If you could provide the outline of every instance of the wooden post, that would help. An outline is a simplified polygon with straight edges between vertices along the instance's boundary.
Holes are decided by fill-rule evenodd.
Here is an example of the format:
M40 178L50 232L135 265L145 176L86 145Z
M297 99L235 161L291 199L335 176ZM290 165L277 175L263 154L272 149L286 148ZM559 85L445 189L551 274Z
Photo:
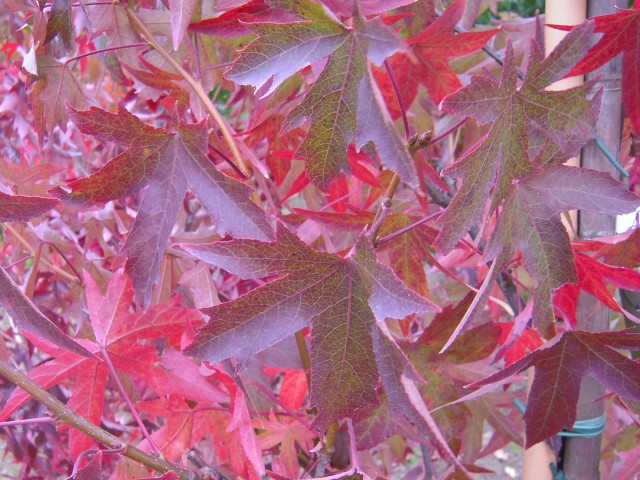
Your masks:
M622 124L621 89L621 55L587 76L602 75L597 85L604 88L597 130L599 136L614 155L619 155ZM597 480L599 476L599 466L601 446L601 436L593 438L566 438L563 470L569 480ZM578 330L601 331L609 329L609 310L601 307L593 296L581 294L578 307ZM588 376L584 378L581 387L577 416L578 421L599 417L602 413L602 403L593 401L604 394L604 388ZM580 212L578 219L578 231L581 239L586 239L615 234L615 217L587 212ZM618 173L598 148L593 140L583 149L580 166L610 173L614 178L618 178ZM592 17L617 12L616 7L628 8L627 0L588 0L588 17Z

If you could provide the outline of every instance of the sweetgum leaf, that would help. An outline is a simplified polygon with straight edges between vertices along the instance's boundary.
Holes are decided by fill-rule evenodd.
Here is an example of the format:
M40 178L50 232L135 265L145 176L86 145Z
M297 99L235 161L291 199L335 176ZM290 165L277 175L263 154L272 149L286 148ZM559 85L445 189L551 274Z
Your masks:
M416 182L415 166L404 143L399 138L371 72L369 60L380 65L385 58L402 49L402 45L385 26L376 20L366 22L356 15L353 28L338 48L333 51L324 70L298 106L288 114L283 128L284 132L299 126L308 121L310 125L307 136L296 152L296 157L306 160L306 172L311 181L324 190L328 189L331 183L342 172L350 172L346 149L353 142L358 150L367 143L372 142L383 165L395 171L408 182Z
M374 325L373 337L375 357L385 391L395 412L408 418L416 427L420 433L430 439L443 457L450 461L458 470L468 478L472 479L470 474L457 458L447 443L424 402L414 382L416 374L412 370L412 366L404 354L390 336L383 326Z
M83 108L87 106L88 102L82 86L76 79L67 66L50 55L36 55L37 68L38 74L29 92L29 99L31 103L40 142L44 139L45 133L51 134L55 126L59 126L62 131L66 133L68 114L64 104L68 103L78 108Z
M204 380L197 367L190 359L182 356L184 361L178 363L173 356L181 354L167 348L165 356L169 355L171 362L165 362L165 357L160 358L156 346L152 344L139 344L143 340L164 340L167 347L177 345L185 328L193 322L198 323L200 315L196 310L179 307L176 299L156 305L144 313L130 313L133 292L131 284L121 270L114 273L107 287L107 293L104 297L92 277L85 275L88 308L91 322L97 342L85 339L77 341L82 345L73 350L66 345L55 346L55 338L33 330L39 337L29 336L30 340L42 351L54 358L30 370L28 376L42 388L48 389L72 378L71 395L66 405L95 424L99 424L102 417L106 387L109 370L103 358L103 350L107 351L116 371L135 376L159 395L179 394L200 402L215 402L226 401L226 395L220 390ZM17 388L9 398L0 413L0 419L6 419L32 397L24 391ZM73 428L70 432L70 447L72 455L76 456L91 446L92 440ZM7 291L0 283L0 295ZM196 376L200 382L191 381Z
M350 143L355 143L357 149L372 141L383 164L399 173L407 181L416 181L415 167L405 146L398 136L370 71L369 60L380 65L385 58L403 49L403 45L390 30L377 20L366 22L356 11L353 29L347 29L326 14L321 6L302 0L271 0L268 4L300 18L300 22L280 24L252 24L251 28L260 36L242 52L227 76L238 83L254 85L258 89L271 80L265 94L271 93L287 78L305 66L330 55L327 65L302 102L288 115L282 130L286 132L308 121L310 126L307 136L295 155L306 160L306 172L311 181L326 191L342 171L349 172L347 149Z
M376 369L372 362L372 331L376 316L380 321L387 317L401 318L413 312L439 309L435 305L411 291L387 268L376 262L372 247L365 237L361 237L346 258L316 251L306 245L279 223L276 242L268 243L250 240L232 240L203 245L182 245L194 256L242 277L263 277L269 275L281 275L277 279L234 300L203 310L211 319L184 352L214 363L236 354L241 362L247 362L253 355L310 324L313 326L311 351L312 369L311 405L318 407L317 425L322 429L344 417L351 416L361 406L378 399L375 388L378 378ZM325 392L335 392L331 397Z
M69 0L54 0L51 6L51 12L50 17L47 23L45 43L51 42L56 36L60 36L67 51L71 51L75 37L72 20L71 3Z
M640 199L606 174L586 169L560 165L535 170L523 178L514 182L510 196L506 199L503 210L485 255L485 259L495 259L500 269L517 250L521 251L527 269L537 282L532 316L534 324L544 336L551 337L554 333L552 327L554 319L552 296L555 290L565 284L577 283L578 279L575 268L573 254L569 239L560 217L562 211L577 209L613 214L620 214L635 211L640 205Z
M439 104L445 96L458 90L462 85L457 76L448 63L449 58L464 56L474 52L479 49L499 31L494 29L477 32L466 32L454 35L453 30L462 18L465 10L466 0L455 0L443 13L440 17L431 24L419 35L409 41L415 54L419 61L416 75L411 81L417 80L426 86L435 103Z
M298 22L286 24L249 24L250 28L260 36L243 50L227 74L228 78L239 84L252 85L259 89L268 81L273 80L265 95L274 91L284 80L301 69L326 56L340 46L348 35L348 31L329 17L320 5L304 0L269 0L268 5L301 18Z
M574 154L593 136L597 114L597 101L585 99L593 83L559 92L545 91L546 87L563 76L584 54L593 31L593 24L588 22L569 33L546 59L539 44L532 40L529 67L521 87L517 87L517 68L512 46L509 42L506 49L504 67L500 81L489 75L473 76L471 83L444 99L441 108L456 114L474 117L480 124L493 123L484 137L459 160L445 170L446 174L463 179L463 184L440 219L443 228L435 243L437 249L449 251L472 225L480 221L488 198L492 199L492 210L508 196L513 180L522 176L534 167L565 159ZM534 159L530 158L529 150L533 137L542 137L538 144L542 145Z
M30 299L25 296L4 269L0 268L0 303L18 326L23 330L33 333L59 347L80 356L93 358L93 355L88 350L67 336L55 326L55 324L40 312Z
M186 191L189 186L203 205L214 217L219 233L230 232L235 236L264 239L273 238L272 228L263 211L250 198L251 188L220 173L207 157L207 130L204 122L196 124L179 123L174 131L148 126L120 104L117 115L94 107L87 111L70 110L72 117L78 128L84 133L93 135L104 141L114 141L127 149L89 177L69 183L66 191L59 187L52 190L53 195L72 205L87 206L123 197L149 184L132 229L122 249L122 253L127 256L126 270L133 282L137 300L146 306L150 304L153 286L157 281L164 250Z
M595 333L580 331L566 331L527 356L502 370L469 386L473 388L491 384L507 378L532 366L536 367L525 415L526 429L526 447L536 444L555 434L564 428L572 428L576 418L576 406L578 399L581 381L586 373L609 389L625 399L640 400L640 365L629 358L617 352L615 349L640 350L640 334L635 334L624 331Z
M595 17L595 33L603 33L602 37L598 41L576 65L565 75L569 77L575 75L581 75L597 69L619 54L623 52L622 71L622 99L626 114L628 115L636 132L640 132L640 83L638 79L640 75L640 3L636 1L632 9L622 10L617 13ZM551 26L565 30L573 28L556 25Z
M9 195L0 191L0 222L5 222L26 221L33 217L41 215L53 208L59 203L57 199L51 198L20 195Z

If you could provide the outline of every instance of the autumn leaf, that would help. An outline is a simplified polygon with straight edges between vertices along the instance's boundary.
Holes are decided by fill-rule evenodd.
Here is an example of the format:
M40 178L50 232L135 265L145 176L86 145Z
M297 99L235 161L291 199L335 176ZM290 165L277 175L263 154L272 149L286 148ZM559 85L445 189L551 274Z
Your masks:
M0 222L7 222L26 221L33 217L41 215L56 207L58 200L53 198L39 197L20 195L9 195L0 191Z
M52 41L55 37L60 36L67 52L72 50L75 34L72 21L71 2L68 0L54 0L51 6L51 10L49 19L47 23L46 34L44 42L46 44Z
M478 143L444 171L445 175L461 178L464 182L440 219L442 230L435 243L436 248L446 253L475 224L479 222L484 212L487 199L492 198L491 211L508 196L514 180L524 175L536 166L541 166L553 161L564 160L579 150L594 134L598 101L585 99L592 86L591 82L562 92L545 91L546 87L563 76L583 55L593 29L592 23L586 23L568 34L546 59L540 46L532 40L529 66L522 85L517 87L517 68L511 43L507 45L502 76L499 81L489 74L474 76L469 84L446 98L442 103L442 109L463 116L471 116L481 124L491 123L490 129ZM529 157L532 145L542 145L533 158Z
M558 289L554 298L554 304L573 327L577 325L576 313L580 289L594 296L611 310L622 312L620 307L607 287L606 283L632 291L640 291L640 273L628 268L611 266L600 262L589 256L579 253L574 254L578 278L578 285L566 285Z
M29 92L29 98L32 108L40 142L44 140L45 133L51 133L57 125L64 133L67 129L68 115L66 107L67 103L77 108L85 108L89 103L82 86L71 72L66 64L59 61L50 55L36 55L37 69L37 76L35 76Z
M378 20L366 22L357 13L353 28L349 30L326 15L320 6L309 2L286 0L272 0L270 4L301 18L302 22L287 24L258 24L252 26L260 36L243 51L227 75L231 79L242 84L250 84L259 89L268 81L272 81L265 95L275 90L282 81L302 68L329 55L328 63L301 103L289 113L283 126L283 133L309 122L310 126L307 136L296 152L296 157L306 160L306 175L323 190L327 190L340 173L350 171L346 152L350 143L354 143L357 149L372 141L383 164L397 172L407 181L412 182L416 179L415 166L405 146L398 136L370 71L369 60L380 65L386 57L403 49L402 43Z
M375 357L385 391L389 399L392 409L399 415L405 416L418 430L420 434L428 437L442 456L453 464L468 480L473 478L448 445L418 390L415 381L420 379L407 358L397 345L383 325L375 325L373 334Z
M296 442L300 445L305 452L311 449L317 434L303 425L296 419L291 418L280 421L271 412L268 419L258 418L252 420L252 426L259 430L258 439L261 449L266 450L279 446L279 452L278 459L272 465L273 470L289 478L296 478L300 469L296 449Z
M425 223L423 223L378 247L378 252L389 254L389 264L397 276L407 284L412 290L424 296L428 296L429 290L426 275L424 271L424 262L432 258L428 248L433 242L437 234L436 230ZM373 222L375 216L373 212L353 209L353 213L323 212L300 209L295 209L295 211L318 223L340 229L359 231ZM388 214L378 231L379 237L383 237L415 223L420 220L420 217L401 213Z
M137 300L145 306L150 304L153 286L157 281L164 250L187 189L191 188L208 212L214 216L219 233L230 231L234 236L264 239L273 238L272 228L263 210L250 199L251 189L219 172L207 157L207 131L205 123L191 124L180 122L174 130L150 127L129 112L120 104L117 115L97 108L86 111L71 110L73 120L81 131L104 141L114 141L127 149L89 177L70 182L65 189L56 186L51 193L69 204L86 207L128 195L149 184L140 206L135 222L121 250L127 258L126 270L134 285Z
M167 352L170 363L159 357L157 348L152 344L145 345L138 343L144 339L165 339L167 346L178 345L183 331L191 323L197 325L200 320L198 312L178 306L176 299L153 307L145 313L130 313L133 291L130 283L123 272L115 272L108 286L106 296L102 296L96 283L89 275L85 275L87 290L87 302L96 342L87 339L77 340L82 345L73 352L54 346L48 336L28 337L39 349L54 358L30 370L28 376L45 390L73 378L70 398L66 405L95 424L99 424L102 417L104 398L109 370L105 361L103 350L107 351L116 371L142 379L146 385L160 395L178 394L196 401L205 402L226 401L226 396L216 387L205 380L198 372L198 367L185 356L178 369L172 355ZM27 393L17 388L7 401L0 413L0 419L6 419L31 398ZM75 457L91 446L92 440L73 428L69 433L71 454ZM90 359L75 352L82 347L81 353L88 351L92 354ZM199 377L199 383L191 381L192 377Z
M532 386L529 394L525 416L526 428L526 448L536 444L557 433L564 428L572 428L576 418L576 409L582 378L588 374L608 389L626 399L640 400L640 365L629 358L617 352L615 349L640 350L640 335L624 331L595 333L579 331L567 331L553 339L529 355L485 379L473 383L468 387L475 388L494 383L507 378L532 366L536 367Z
M282 276L234 300L203 310L211 318L184 352L213 363L235 355L244 364L255 354L312 323L311 350L311 405L318 407L317 426L322 429L334 422L351 415L360 407L376 400L377 370L370 360L373 356L371 333L376 318L381 321L386 317L402 318L411 313L428 310L437 310L436 306L411 291L387 268L377 263L371 245L365 238L361 238L345 258L316 251L306 245L279 223L276 241L271 243L248 240L232 240L203 245L182 245L194 256L242 277L263 277L277 274ZM330 397L325 394L328 390L336 393Z
M586 54L565 76L581 75L595 70L603 65L621 53L623 53L622 66L622 100L625 111L631 121L635 131L640 133L640 3L636 0L632 9L622 10L616 13L594 17L595 27L595 33L603 33L602 37L598 41ZM546 25L563 30L570 30L575 27L570 27L558 25Z
M54 323L41 313L33 303L19 288L3 268L0 268L0 303L15 323L21 330L33 333L39 337L46 340L61 349L78 356L93 358L93 355L82 345L74 341L57 328Z
M455 0L443 13L419 35L408 42L419 61L413 80L422 83L428 90L435 103L440 104L444 97L458 90L462 85L456 74L450 67L448 62L450 58L459 57L475 52L487 43L499 30L494 29L477 32L466 32L455 35L452 32L464 15L466 0Z
M606 174L591 170L560 165L533 171L528 175L514 182L511 193L505 201L504 208L485 254L485 259L495 261L501 269L517 250L521 250L526 268L537 282L532 316L534 326L548 339L556 333L553 328L554 316L552 305L553 292L563 285L578 282L570 240L559 216L562 211L578 209L611 214L621 214L636 210L640 204L640 199Z

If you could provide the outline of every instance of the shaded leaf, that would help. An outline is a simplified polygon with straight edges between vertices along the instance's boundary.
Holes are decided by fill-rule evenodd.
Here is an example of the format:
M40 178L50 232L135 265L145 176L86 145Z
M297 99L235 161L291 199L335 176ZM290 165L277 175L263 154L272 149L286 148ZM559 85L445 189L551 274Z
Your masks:
M25 331L33 333L39 337L48 341L62 349L80 356L94 358L92 354L86 348L70 338L57 328L54 323L41 313L29 298L28 299L3 268L0 268L0 303L11 317L18 327Z
M640 365L614 349L640 350L640 335L625 331L596 333L579 331L568 331L563 333L522 359L494 374L468 386L474 388L498 382L535 365L535 374L529 396L525 415L526 429L526 447L536 444L557 433L564 428L572 428L576 418L576 409L582 378L588 374L608 389L627 399L640 400Z
M443 98L459 89L462 85L456 74L449 65L449 59L470 54L478 50L488 42L498 31L497 29L486 30L479 32L466 32L454 35L453 30L463 17L466 0L455 0L444 12L419 35L408 42L419 61L414 79L426 86L435 103L439 104Z
M67 129L68 115L66 107L66 103L78 108L83 108L87 106L88 102L82 86L64 63L49 55L36 55L37 75L29 91L29 99L31 103L40 142L42 142L46 133L50 134L57 125L65 133Z
M547 58L538 44L532 40L529 67L522 85L518 88L515 58L511 44L507 45L502 76L499 81L490 75L474 76L471 83L446 98L442 104L442 108L457 115L474 117L480 124L492 123L488 133L455 163L445 170L445 174L461 178L463 184L440 219L443 228L435 243L437 249L449 251L472 225L479 222L484 212L487 198L492 198L491 211L508 196L514 180L528 173L534 166L565 159L574 154L593 136L597 111L597 101L585 99L592 85L587 83L579 87L559 92L545 91L546 87L563 76L585 53L587 41L592 36L593 24L587 23L569 33ZM529 158L530 137L540 135L544 140L535 158Z
M72 50L73 44L75 37L72 20L71 2L68 0L54 0L51 6L51 10L49 19L47 23L46 34L44 44L51 42L56 36L60 36L67 52Z
M123 197L149 184L132 229L122 249L122 253L127 256L126 270L133 282L137 300L147 307L150 303L153 285L158 281L160 265L167 242L186 192L189 186L215 220L219 233L230 231L234 236L265 239L272 238L272 228L263 211L250 199L251 189L219 172L207 157L207 130L204 122L196 124L179 123L174 131L148 126L120 104L117 115L95 108L85 111L71 110L74 122L83 133L90 134L104 141L114 141L126 147L125 151L117 156L91 176L69 183L66 191L59 187L52 190L52 194L72 205L87 206Z
M172 37L174 49L177 51L185 35L195 8L197 0L169 0L169 6L171 23Z
M438 309L434 305L406 288L389 269L376 262L371 245L362 237L345 258L312 250L282 225L278 223L277 240L271 243L247 240L235 240L204 245L182 245L187 251L199 258L245 278L277 275L281 277L235 300L203 310L211 319L184 352L214 362L236 355L243 364L257 353L311 323L313 327L311 352L312 368L311 404L318 407L317 425L321 428L352 414L360 407L377 399L375 388L377 373L370 360L372 355L371 330L376 316L380 321L387 317L402 318L410 313ZM327 397L326 391L336 392L334 397Z
M53 198L27 196L21 195L9 195L0 191L0 222L5 222L26 221L33 217L39 216L56 207L58 200Z

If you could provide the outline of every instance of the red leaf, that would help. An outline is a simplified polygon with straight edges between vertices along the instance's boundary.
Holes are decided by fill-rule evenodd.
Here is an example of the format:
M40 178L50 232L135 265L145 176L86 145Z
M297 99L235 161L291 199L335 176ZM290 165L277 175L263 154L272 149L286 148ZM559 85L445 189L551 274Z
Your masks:
M350 415L361 406L378 398L375 389L378 374L370 361L372 355L371 330L377 317L380 321L387 317L401 318L417 311L433 310L437 307L405 287L389 269L376 263L370 243L362 237L345 258L316 251L306 245L279 223L276 241L271 243L247 240L232 240L203 245L182 245L186 250L197 257L243 277L263 277L277 274L281 277L235 300L204 310L211 318L185 352L214 363L234 355L244 364L255 354L312 323L312 377L311 404L318 407L317 425L321 429L342 418ZM336 392L334 397L325 396L328 389Z
M526 429L526 447L536 444L555 434L564 428L572 428L576 418L576 408L581 382L584 375L588 374L610 390L627 399L640 400L640 365L627 357L618 353L615 349L640 350L640 334L633 334L626 331L596 333L577 331L568 331L558 336L527 356L493 375L468 386L473 388L491 384L507 378L532 366L536 368L525 415Z
M622 69L622 99L626 114L628 115L636 132L640 133L640 5L637 1L631 10L622 10L617 13L595 17L595 33L603 33L602 37L598 41L587 53L565 76L567 77L583 74L597 69L616 56L623 52ZM565 30L574 28L557 25L546 25Z
M578 285L567 285L558 290L554 302L570 324L575 327L577 323L576 313L579 291L583 290L594 296L609 308L615 311L622 312L605 282L620 288L635 291L640 291L640 274L634 270L621 267L615 267L601 263L589 256L579 253L574 253L578 278Z
M115 141L127 149L91 176L68 183L69 193L58 186L51 193L72 205L85 206L118 198L132 193L144 186L149 185L132 229L121 251L127 258L126 271L132 280L138 301L146 307L150 304L153 285L157 282L164 250L186 191L190 188L215 219L220 234L229 231L235 236L265 239L273 238L272 228L262 210L250 199L251 189L219 172L207 157L207 133L205 123L193 124L179 123L175 131L151 127L129 112L120 104L116 115L94 107L87 111L71 110L73 119L80 130L105 141Z
M9 195L0 191L0 222L5 222L26 221L33 217L39 216L56 207L58 200L53 198L37 197L18 195Z
M458 78L449 65L448 59L467 55L478 50L497 33L497 29L488 30L480 32L467 32L453 35L452 31L461 19L464 13L466 0L455 0L444 12L441 16L430 25L418 36L410 40L414 52L420 61L416 78L427 87L435 103L439 104L445 97L459 89L462 85Z

